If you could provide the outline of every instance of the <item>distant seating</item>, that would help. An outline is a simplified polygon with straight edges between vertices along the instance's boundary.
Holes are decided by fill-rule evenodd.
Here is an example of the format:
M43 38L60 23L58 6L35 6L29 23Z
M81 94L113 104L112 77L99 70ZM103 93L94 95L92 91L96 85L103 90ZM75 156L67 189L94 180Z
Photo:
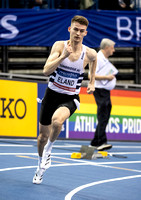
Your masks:
M25 47L17 46L9 47L11 46L6 47L2 46L0 48L0 72L16 73L40 75L43 75L42 70L46 60L49 55L51 48L52 47ZM118 47L115 52L114 55L109 58L109 59L116 67L119 71L119 72L117 76L117 82L120 83L140 84L141 82L141 70L140 72L141 66L140 58L141 56L141 47L135 47L137 48L129 47L124 48ZM84 76L84 80L88 80L88 67L87 65L86 70Z

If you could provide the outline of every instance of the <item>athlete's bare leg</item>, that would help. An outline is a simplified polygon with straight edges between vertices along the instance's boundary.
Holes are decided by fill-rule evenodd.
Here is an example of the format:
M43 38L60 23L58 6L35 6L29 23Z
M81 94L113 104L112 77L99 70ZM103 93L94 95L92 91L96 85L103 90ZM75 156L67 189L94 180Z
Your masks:
M40 184L41 183L43 179L43 175L46 169L48 169L51 165L51 152L54 141L57 139L61 131L62 126L64 122L70 115L70 110L66 107L59 107L54 113L52 117L52 122L50 126L44 126L40 124L39 125L40 133L38 139L38 144L39 160L39 167L38 167L34 177L33 178L33 183L38 184ZM47 141L48 139L48 143Z
M51 125L46 126L39 123L39 134L37 142L38 149L38 153L41 158L42 156L42 155L44 147L46 144L48 140L49 135L51 130Z
M58 137L61 131L62 126L64 122L70 115L70 110L66 107L59 107L54 113L52 117L51 129L48 141L46 145L44 147L42 158L41 168L42 168L46 169L50 167L51 163L51 157L50 159L52 149L54 142Z
M70 114L70 110L66 107L59 107L54 113L52 117L52 122L51 131L49 136L49 140L52 142L54 142L58 137L61 131L62 126L64 122L68 117L69 119Z
M61 131L62 125L66 119L70 116L70 112L68 108L66 107L61 107L57 109L54 113L52 119L52 124L47 126L43 125L39 123L39 134L37 143L38 147L38 153L41 158L42 156L43 150L45 145L47 144L48 139L48 137L50 141L53 142L57 139Z

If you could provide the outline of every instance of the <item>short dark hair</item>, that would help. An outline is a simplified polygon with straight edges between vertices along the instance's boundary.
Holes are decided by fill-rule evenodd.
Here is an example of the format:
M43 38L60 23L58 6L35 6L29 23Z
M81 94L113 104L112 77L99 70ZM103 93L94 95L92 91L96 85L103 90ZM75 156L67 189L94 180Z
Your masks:
M87 18L84 17L79 15L77 15L73 17L71 21L71 23L76 22L81 23L79 24L84 25L88 27L89 21L88 22Z

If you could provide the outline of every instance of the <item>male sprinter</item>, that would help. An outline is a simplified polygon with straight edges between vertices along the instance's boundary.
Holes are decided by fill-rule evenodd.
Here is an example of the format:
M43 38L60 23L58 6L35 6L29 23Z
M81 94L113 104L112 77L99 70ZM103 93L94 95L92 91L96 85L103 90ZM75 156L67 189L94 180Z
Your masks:
M38 150L39 156L38 167L34 177L33 178L33 183L38 184L42 183L44 171L49 168L51 164L51 152L53 144L59 135L61 131L61 127L65 120L71 116L79 106L79 95L82 79L83 81L84 70L87 64L90 64L90 80L87 89L87 93L90 94L94 92L94 88L95 74L97 59L97 54L95 50L88 47L82 44L84 38L87 34L88 21L85 17L81 16L74 16L71 21L71 25L68 30L70 34L70 39L66 41L59 41L55 42L53 46L50 54L46 62L44 67L43 72L46 76L50 75L48 87L46 90L44 98L42 102L40 114L39 130L38 143Z

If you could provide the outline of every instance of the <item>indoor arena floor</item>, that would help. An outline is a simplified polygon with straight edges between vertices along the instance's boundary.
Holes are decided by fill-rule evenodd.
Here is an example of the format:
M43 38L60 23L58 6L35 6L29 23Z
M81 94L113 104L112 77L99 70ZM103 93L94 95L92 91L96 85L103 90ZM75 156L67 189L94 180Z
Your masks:
M71 159L71 152L80 152L81 145L89 145L90 141L78 140L57 140L53 146L52 155L52 165L46 172L43 178L43 182L39 185L33 184L32 179L37 166L37 141L29 139L10 139L0 138L0 200L141 200L141 143L137 142L110 142L114 147L108 151L109 155L105 158L99 158L94 160L76 159Z

